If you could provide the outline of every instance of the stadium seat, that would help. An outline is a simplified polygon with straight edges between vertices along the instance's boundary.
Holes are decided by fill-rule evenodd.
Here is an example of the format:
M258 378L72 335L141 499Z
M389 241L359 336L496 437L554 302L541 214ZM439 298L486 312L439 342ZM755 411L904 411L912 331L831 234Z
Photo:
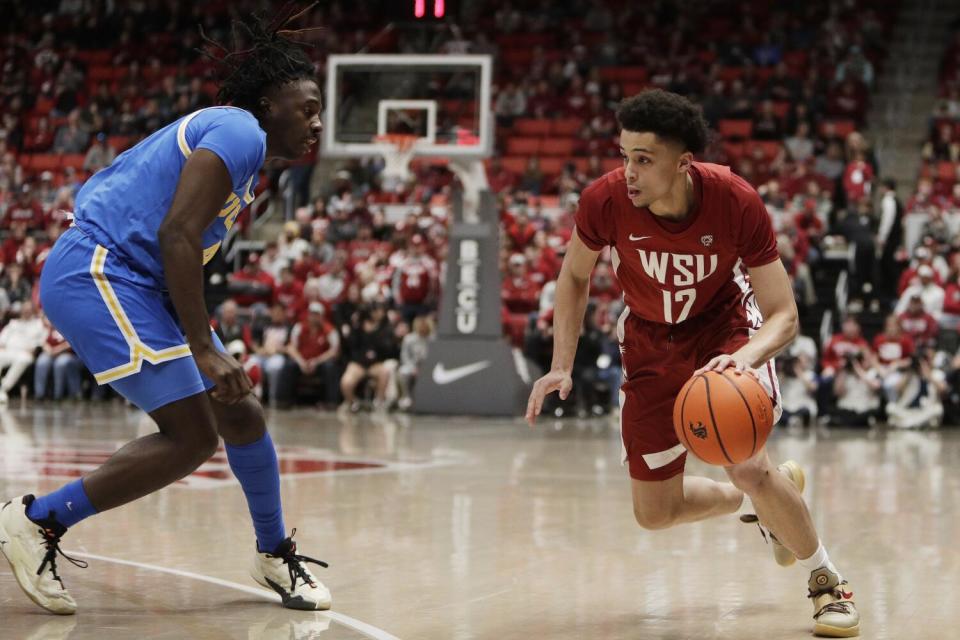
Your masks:
M517 175L521 175L526 171L528 160L526 157L518 156L507 156L502 158L501 162L501 166L505 169Z
M844 138L857 129L856 124L854 120L850 119L834 119L829 121L834 125L835 134L839 137ZM827 123L825 122L821 124L821 134L823 131L823 126Z
M62 166L60 154L48 153L50 154L25 154L21 156L19 160L24 169L36 173L44 171L56 171Z
M781 143L778 141L760 140L752 140L747 143L746 148L747 154L752 156L757 148L761 149L765 158L771 160L777 157L782 147Z
M118 154L132 146L132 136L114 135L107 138L107 144L115 150Z
M516 137L512 137L507 140L507 155L536 155L540 153L541 145L541 138Z
M569 156L573 155L574 147L574 139L567 137L559 137L557 138L551 138L543 140L540 149L540 153L547 156Z
M524 136L544 136L549 135L551 128L551 123L548 119L532 118L519 118L513 122L512 132L517 135Z
M743 67L722 67L719 73L719 79L728 84L739 78L743 75Z
M947 161L942 161L937 164L937 180L948 183L953 183L956 177L955 172L955 167L954 163Z
M736 142L724 141L722 144L723 148L729 162L729 163L734 164L745 154L745 143L741 142Z
M778 101L773 103L773 110L776 115L781 121L781 123L785 122L790 110L791 103L786 101Z
M552 133L556 136L575 136L584 124L582 120L578 118L569 118L567 119L556 119L552 121Z
M600 79L609 82L638 82L642 83L647 81L649 76L645 67L639 66L610 66L610 67L600 67Z
M752 130L753 124L751 120L743 120L725 119L718 122L718 131L724 139L748 139L752 134Z
M557 176L562 172L567 160L563 158L551 157L540 158L540 169L544 175L552 177Z
M83 168L85 158L85 154L65 154L61 156L61 165L64 167L71 167L79 171Z

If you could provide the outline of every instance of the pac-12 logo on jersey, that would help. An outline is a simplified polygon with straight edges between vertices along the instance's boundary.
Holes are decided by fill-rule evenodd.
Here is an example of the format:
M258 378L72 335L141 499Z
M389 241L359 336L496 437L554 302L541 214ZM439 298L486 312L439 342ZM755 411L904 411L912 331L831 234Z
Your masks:
M706 247L710 247L713 243L713 239L714 241L713 235L708 234L701 236L701 243Z

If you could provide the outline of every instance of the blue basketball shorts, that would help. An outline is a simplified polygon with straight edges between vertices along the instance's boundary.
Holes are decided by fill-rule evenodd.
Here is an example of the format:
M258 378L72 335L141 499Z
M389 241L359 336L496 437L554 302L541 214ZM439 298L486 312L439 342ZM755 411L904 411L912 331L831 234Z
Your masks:
M173 402L211 389L215 384L200 372L193 357L169 296L165 292L144 283L144 279L119 258L74 226L68 229L56 242L43 268L40 283L40 297L44 312L100 384L108 384L147 413ZM213 334L217 349L225 350L218 338Z

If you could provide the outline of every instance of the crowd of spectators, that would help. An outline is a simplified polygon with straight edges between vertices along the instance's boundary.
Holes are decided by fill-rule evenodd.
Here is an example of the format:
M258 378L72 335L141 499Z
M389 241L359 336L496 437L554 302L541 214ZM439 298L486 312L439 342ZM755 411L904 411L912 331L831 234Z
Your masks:
M802 313L817 316L834 304L829 260L853 247L851 309L887 318L883 332L865 339L852 313L820 354L813 330L798 340L779 364L787 422L865 423L885 416L893 425L916 426L909 411L926 406L926 423L943 418L945 380L956 375L956 323L960 315L959 239L952 224L960 204L960 187L947 190L927 173L907 207L901 206L860 130L883 58L897 3L813 1L795 13L760 2L711 1L684 7L667 0L642 9L625 2L541 4L534 8L490 1L463 7L459 31L440 30L429 40L397 30L375 39L381 52L451 50L495 54L496 155L487 164L488 180L497 197L501 226L502 313L505 337L541 367L550 365L554 285L582 187L619 164L613 111L620 99L651 85L677 91L699 102L716 133L703 159L728 164L754 185L767 205ZM143 3L60 2L45 10L18 9L25 30L3 38L0 129L0 226L3 234L0 309L16 329L0 334L0 366L8 368L1 387L8 392L31 363L36 373L32 391L38 397L76 397L90 382L75 356L30 304L46 252L68 223L77 190L85 179L143 136L178 117L215 102L215 85L195 25L223 39L229 14L222 3L147 2ZM311 400L330 406L410 407L418 364L432 335L447 254L448 194L453 178L444 168L422 163L410 183L385 191L380 182L380 163L355 160L344 163L295 207L296 214L264 251L244 256L242 268L227 276L229 300L212 308L215 327L230 352L244 361L262 396L279 406ZM548 408L555 413L603 413L615 406L621 372L615 326L623 304L609 255L603 255L592 276L590 301L576 361L577 394ZM326 54L355 51L369 43L376 24L372 1L347 10L337 1L304 15L301 26L333 24L344 27L317 32L312 53L321 75ZM930 216L916 248L904 246L904 216L922 211ZM953 138L933 138L923 155L931 161L957 160ZM385 204L408 203L409 214L388 221ZM945 106L957 93L945 79ZM939 417L929 407L934 395L942 402ZM953 46L943 66L959 54Z

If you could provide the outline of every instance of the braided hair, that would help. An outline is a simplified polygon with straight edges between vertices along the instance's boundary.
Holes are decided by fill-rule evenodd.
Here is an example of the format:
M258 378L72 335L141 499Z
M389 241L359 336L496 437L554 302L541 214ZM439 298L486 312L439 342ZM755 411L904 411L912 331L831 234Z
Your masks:
M235 50L242 34L251 45L248 49L230 51L220 43L208 37L200 26L200 34L203 40L220 51L220 56L204 50L199 52L218 64L222 76L217 97L218 104L229 104L256 113L259 109L259 101L269 88L283 85L299 79L315 79L315 67L303 49L303 44L290 38L298 34L319 29L318 27L295 30L283 29L286 25L300 17L315 6L316 1L298 12L297 2L287 2L269 22L255 13L248 21L234 20L231 28Z

